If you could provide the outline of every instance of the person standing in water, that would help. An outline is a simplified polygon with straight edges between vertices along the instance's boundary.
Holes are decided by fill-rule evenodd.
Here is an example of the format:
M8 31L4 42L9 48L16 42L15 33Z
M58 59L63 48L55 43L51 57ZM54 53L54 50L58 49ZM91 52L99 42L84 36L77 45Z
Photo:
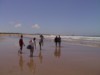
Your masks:
M36 49L36 38L34 36L33 40L34 44L34 48Z
M57 35L54 39L55 45L57 47L58 38Z
M43 47L44 43L44 36L42 35L40 35L41 44Z
M59 34L58 41L59 47L61 47L61 38Z
M44 36L42 35L40 35L39 45L40 47L40 51L41 49L41 45L42 47L44 43L43 39L44 41Z
M25 46L25 45L23 41L23 36L22 34L20 40L19 38L19 42L20 50L18 51L21 55L22 54L23 46Z
M29 42L29 43L31 47L30 50L30 57L33 57L34 47L34 43L31 39Z

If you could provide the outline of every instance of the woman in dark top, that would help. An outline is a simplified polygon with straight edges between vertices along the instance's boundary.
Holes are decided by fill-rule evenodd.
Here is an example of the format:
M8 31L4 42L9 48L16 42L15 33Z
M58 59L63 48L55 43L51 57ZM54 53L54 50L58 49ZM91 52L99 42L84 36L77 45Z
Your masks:
M59 47L61 47L61 38L59 34L58 41Z
M55 44L56 48L57 47L58 37L56 36L54 40Z
M20 54L22 54L23 45L24 47L25 45L23 41L23 35L21 35L21 38L19 40L20 51L19 49Z

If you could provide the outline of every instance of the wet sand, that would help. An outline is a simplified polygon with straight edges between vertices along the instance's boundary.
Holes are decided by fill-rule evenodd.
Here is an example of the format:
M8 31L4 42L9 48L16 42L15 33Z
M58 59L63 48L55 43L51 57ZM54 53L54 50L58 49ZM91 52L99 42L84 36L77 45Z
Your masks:
M41 51L40 52L38 45L37 48L34 52L33 57L34 58L30 58L29 55L29 50L26 49L26 47L28 44L29 39L28 38L24 38L25 43L26 45L23 50L23 54L18 54L19 46L18 47L18 42L19 38L10 38L8 37L0 41L0 75L100 75L100 48L98 47L92 47L80 45L72 44L70 44L66 42L62 42L62 47L60 48L55 48L55 45L53 41L44 39L46 40L43 42L45 42L43 47Z

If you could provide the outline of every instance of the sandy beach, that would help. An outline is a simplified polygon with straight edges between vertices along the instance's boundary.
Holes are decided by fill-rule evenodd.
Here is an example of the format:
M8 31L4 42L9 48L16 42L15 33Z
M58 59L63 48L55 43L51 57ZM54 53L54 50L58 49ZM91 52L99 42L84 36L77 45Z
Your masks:
M39 50L38 41L37 39L37 47L35 51L34 50L33 58L30 58L29 55L29 50L26 49L26 47L28 44L29 38L24 38L25 45L26 45L23 50L23 54L18 54L19 47L18 42L19 38L17 37L3 37L5 38L0 38L0 75L100 75L100 47L93 47L81 45L72 44L67 42L62 42L62 44L61 48L55 48L55 44L54 44L53 40L44 39L44 45L41 51Z

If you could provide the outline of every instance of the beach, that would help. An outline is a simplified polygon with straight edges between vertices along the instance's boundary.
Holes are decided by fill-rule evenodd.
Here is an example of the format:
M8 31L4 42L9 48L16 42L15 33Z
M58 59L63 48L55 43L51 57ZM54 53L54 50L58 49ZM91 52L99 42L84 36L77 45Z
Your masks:
M18 54L19 47L18 42L18 41L20 37L5 37L7 36L0 38L0 75L100 75L100 47L98 46L89 46L82 44L70 43L67 41L63 41L60 49L58 46L56 49L53 39L51 39L45 38L44 41L44 46L43 46L41 51L40 51L38 43L38 39L36 40L37 44L37 46L36 50L34 50L33 56L34 57L30 58L30 53L28 49L26 48L30 39L28 36L28 38L24 38L25 46L23 49L23 54Z

